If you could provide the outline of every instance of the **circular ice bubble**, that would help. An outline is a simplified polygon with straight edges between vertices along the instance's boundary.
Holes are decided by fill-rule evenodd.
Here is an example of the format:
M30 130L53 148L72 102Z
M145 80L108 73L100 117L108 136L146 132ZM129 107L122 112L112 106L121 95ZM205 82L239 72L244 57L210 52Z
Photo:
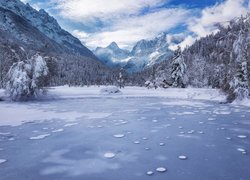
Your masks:
M183 155L180 155L179 158L180 160L184 160L188 159L188 157Z
M104 155L105 158L109 158L110 159L115 157L115 154L111 152L106 152Z
M245 135L239 135L236 137L243 139L247 138L247 136Z
M152 171L147 171L147 173L146 174L150 176L154 174L154 172Z
M116 138L122 138L126 136L123 134L114 134L116 135L112 135Z
M150 150L150 148L146 147L145 150Z
M140 144L140 141L134 141L134 144Z
M162 172L162 173L167 171L167 169L163 167L159 167L155 170L158 172Z
M160 146L165 146L165 143L159 143Z
M227 140L231 140L233 138L229 137L226 137Z
M242 148L237 148L238 151L242 152L246 152L246 150Z
M148 140L148 138L146 137L141 138L144 140Z

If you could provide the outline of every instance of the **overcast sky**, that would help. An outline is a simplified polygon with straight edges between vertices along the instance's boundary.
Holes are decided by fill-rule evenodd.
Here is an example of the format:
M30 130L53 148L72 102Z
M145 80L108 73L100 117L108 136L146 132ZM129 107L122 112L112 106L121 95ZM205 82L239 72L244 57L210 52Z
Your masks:
M175 46L174 41L176 38L184 40L180 45L184 46L192 44L194 40L216 31L216 24L221 23L225 24L230 20L245 14L250 10L250 0L21 0L27 2L37 9L43 8L56 18L61 26L77 37L87 46L92 49L98 46L106 46L114 41L121 47L130 49L137 41L144 39L151 39L164 32L168 34L167 39L173 49Z

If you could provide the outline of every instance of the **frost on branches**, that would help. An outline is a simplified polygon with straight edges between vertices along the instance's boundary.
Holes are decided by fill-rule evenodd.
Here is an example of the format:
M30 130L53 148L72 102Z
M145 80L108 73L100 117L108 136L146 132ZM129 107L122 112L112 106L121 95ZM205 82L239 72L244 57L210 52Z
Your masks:
M248 78L247 59L247 46L245 41L246 37L244 35L243 31L241 31L239 37L235 42L233 48L233 52L236 58L235 60L236 66L236 70L233 81L231 84L231 89L232 87L234 99L238 100L242 100L249 97L249 89Z
M125 70L121 69L119 73L118 80L117 78L117 83L120 89L123 88L124 88L125 84L124 86L124 80L122 72L123 71Z
M34 55L31 59L24 61L20 61L12 65L6 77L6 92L13 101L24 101L33 98L37 97L42 91L42 89L46 84L46 77L48 74L48 68L45 60L39 55Z
M186 74L186 65L184 61L184 60L180 47L178 47L178 48L175 52L175 56L173 60L172 65L171 77L173 82L172 85L174 87L180 87L184 88L185 87L186 77L185 72Z

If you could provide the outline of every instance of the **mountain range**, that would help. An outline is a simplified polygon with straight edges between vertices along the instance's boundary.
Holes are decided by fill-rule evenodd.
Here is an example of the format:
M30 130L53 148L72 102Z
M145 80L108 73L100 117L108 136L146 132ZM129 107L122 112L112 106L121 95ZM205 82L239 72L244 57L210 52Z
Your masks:
M111 67L117 66L123 68L129 72L136 72L141 71L145 68L169 59L173 54L173 53L174 52L169 49L169 45L167 42L165 33L164 33L151 40L142 40L136 43L132 50L130 51L119 48L119 46L114 42L113 42L105 48L97 47L94 53L100 60L106 64Z

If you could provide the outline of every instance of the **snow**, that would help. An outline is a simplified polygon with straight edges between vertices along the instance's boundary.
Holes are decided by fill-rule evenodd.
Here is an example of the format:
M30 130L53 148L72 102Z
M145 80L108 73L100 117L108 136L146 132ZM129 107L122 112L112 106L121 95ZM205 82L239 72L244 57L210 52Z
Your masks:
M104 154L105 159L106 158L109 158L110 159L115 157L115 154L111 152L108 152Z
M44 179L51 179L51 177L58 179L98 179L101 173L102 179L114 179L118 176L120 180L133 179L145 179L149 178L161 180L168 179L200 179L209 180L214 178L227 179L227 177L247 179L250 175L249 168L249 157L248 153L250 146L248 142L249 138L241 139L236 136L245 136L250 137L249 124L250 111L248 107L225 104L221 104L214 100L212 101L192 99L175 99L158 96L145 97L146 92L160 93L162 90L153 91L139 88L137 96L128 96L127 90L122 88L123 94L103 96L99 94L100 87L90 96L84 97L81 93L79 98L61 96L54 99L49 98L44 100L19 103L14 103L6 101L0 103L1 113L14 122L22 119L25 123L20 122L19 126L0 126L0 134L1 148L5 148L0 152L1 158L7 159L6 168L1 169L0 176L4 179L12 179L29 171L32 176L28 177L20 176L19 180ZM161 173L161 168L156 171L157 166L167 169L170 173ZM190 114L178 115L184 112L195 112ZM148 171L153 171L153 176L149 176ZM16 147L22 147L17 154ZM209 121L208 118L217 118L213 121ZM232 113L226 113L216 114L224 111ZM16 141L8 141L13 137ZM130 87L131 91L138 88ZM88 88L79 88L80 91ZM227 140L230 136L233 140ZM182 173L171 173L177 171ZM95 89L95 86L88 89ZM235 169L229 172L228 169ZM7 173L8 177L4 178ZM32 171L30 169L32 164Z
M161 172L162 173L167 171L167 169L163 167L158 167L156 170L157 172Z
M112 135L116 138L122 138L126 136L123 134L114 134L116 135Z
M120 89L114 86L109 86L111 87L105 87L100 90L100 94L104 95L117 94L121 94L121 91L119 90Z
M181 160L185 160L189 157L183 155L179 155L181 156L177 157Z
M146 174L150 176L154 174L154 172L152 171L148 171Z
M247 136L245 135L239 135L236 137L243 139L247 138Z
M159 89L148 89L144 87L126 87L122 89L122 93L119 97L123 98L128 97L157 97L172 98L186 100L194 99L195 100L204 100L221 101L225 101L226 97L225 94L216 89L192 88L187 88L183 89L179 88ZM61 86L59 87L53 87L49 89L48 98L56 98L60 99L71 98L102 97L101 93L100 95L100 90L108 87L102 86L80 87L75 87ZM187 101L183 101L178 104L184 103L187 104L187 103L191 104ZM179 101L175 102L173 103L179 103L177 102ZM111 88L113 88L112 85Z
M5 159L0 159L0 164L2 164L8 161Z
M225 101L225 95L219 91L214 89L193 89L195 88L179 89L174 88L168 89L147 89L143 87L127 87L122 89L123 94L119 94L107 93L106 95L100 94L100 91L104 89L111 90L113 91L114 87L95 86L89 87L72 87L62 86L50 88L48 94L44 99L45 100L75 99L84 98L99 98L103 97L112 98L132 98L155 97L166 98L179 99L173 102L166 101L162 104L167 105L178 105L201 106L206 105L202 102L194 102L190 103L190 100L200 100ZM0 113L1 115L0 126L7 125L17 126L23 124L21 123L29 122L54 119L61 119L69 121L75 121L76 119L84 116L89 119L98 119L108 117L113 113L101 112L93 112L85 113L73 111L67 112L56 112L52 110L42 110L39 107L35 108L30 108L29 103L12 103L0 102ZM183 112L175 114L180 115L193 114L193 112ZM0 97L4 95L4 91L0 89ZM223 114L224 112L217 112ZM127 124L125 122L121 124Z
M43 139L51 135L49 134L44 134L40 135L28 138L31 140L38 140Z
M52 131L53 133L62 132L65 130L63 129L57 129Z

